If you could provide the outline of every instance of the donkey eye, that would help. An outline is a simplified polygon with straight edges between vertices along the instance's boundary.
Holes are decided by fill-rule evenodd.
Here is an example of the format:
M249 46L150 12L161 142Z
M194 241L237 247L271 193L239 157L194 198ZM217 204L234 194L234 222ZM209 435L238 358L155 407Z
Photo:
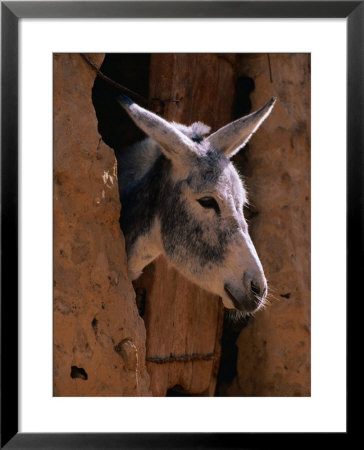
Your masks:
M214 209L217 214L220 214L220 209L218 204L216 200L212 197L203 197L197 200L200 204L203 207L207 209Z

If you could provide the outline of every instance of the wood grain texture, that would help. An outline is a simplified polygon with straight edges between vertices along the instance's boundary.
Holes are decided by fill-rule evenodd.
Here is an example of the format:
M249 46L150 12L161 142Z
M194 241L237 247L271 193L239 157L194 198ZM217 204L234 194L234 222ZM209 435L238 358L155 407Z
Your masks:
M168 390L178 385L185 393L197 395L214 395L220 355L220 347L223 319L223 309L221 301L217 296L210 294L191 283L170 267L165 258L161 257L146 269L144 274L134 285L146 289L146 307L144 319L147 331L147 358L165 358L171 356L216 354L214 358L209 360L180 361L161 364L147 362L153 395L164 396ZM156 54L151 57L150 80L150 99L155 99L153 103L155 111L168 120L183 123L188 125L196 121L201 121L211 126L213 131L231 120L234 91L234 71L230 60L222 55L210 54ZM179 102L171 102L167 100L179 100Z

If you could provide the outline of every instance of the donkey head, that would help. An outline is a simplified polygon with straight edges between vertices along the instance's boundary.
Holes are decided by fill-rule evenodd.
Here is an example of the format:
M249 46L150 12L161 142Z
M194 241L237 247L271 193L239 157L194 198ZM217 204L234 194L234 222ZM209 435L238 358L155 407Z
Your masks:
M169 261L187 278L208 291L221 296L225 306L247 312L254 312L263 304L267 293L267 285L262 266L248 232L248 227L242 211L247 200L246 190L230 158L241 149L270 113L275 102L273 97L262 109L229 124L207 137L210 128L200 123L195 123L189 127L169 122L137 105L125 96L120 96L120 103L137 125L158 144L163 154L161 164L160 185L156 215L161 250Z

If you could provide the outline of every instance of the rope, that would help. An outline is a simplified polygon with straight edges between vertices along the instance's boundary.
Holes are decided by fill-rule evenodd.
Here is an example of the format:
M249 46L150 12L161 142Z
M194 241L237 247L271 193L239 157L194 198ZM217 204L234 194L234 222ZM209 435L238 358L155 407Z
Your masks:
M148 362L152 362L158 364L163 364L173 362L199 361L206 361L213 360L215 357L215 353L210 353L208 354L202 354L180 355L172 355L168 357L147 357L146 360Z

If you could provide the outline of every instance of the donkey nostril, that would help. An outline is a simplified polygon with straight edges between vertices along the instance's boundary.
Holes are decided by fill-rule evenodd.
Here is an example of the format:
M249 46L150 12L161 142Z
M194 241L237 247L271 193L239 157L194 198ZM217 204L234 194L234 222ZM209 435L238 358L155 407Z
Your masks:
M256 284L252 281L251 282L251 291L252 291L254 295L258 295L258 297L261 293L261 291L260 286Z
M248 295L255 297L259 301L265 297L267 293L267 285L264 276L258 273L253 275L248 273L250 272L245 272L243 279L244 286Z

